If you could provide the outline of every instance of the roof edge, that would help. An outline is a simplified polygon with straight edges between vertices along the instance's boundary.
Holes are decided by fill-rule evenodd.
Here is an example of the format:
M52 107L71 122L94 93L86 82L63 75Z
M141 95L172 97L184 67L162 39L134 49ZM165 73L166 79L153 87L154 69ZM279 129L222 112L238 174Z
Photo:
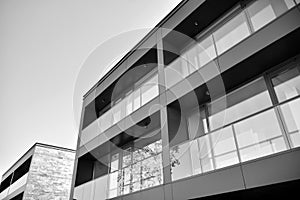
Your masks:
M12 164L9 168L9 169L5 171L2 175L2 179L5 175L7 175L8 172L23 158L31 151L37 146L51 148L59 150L69 151L70 152L74 152L75 154L76 150L63 147L58 147L60 146L51 145L37 142L33 144L21 157L17 159L17 161Z
M93 85L91 89L90 89L83 95L83 99L84 99L101 84L104 80L118 68L127 58L133 54L135 50L139 48L144 42L154 34L157 30L158 29L172 16L183 6L190 0L182 0L179 4L168 13L164 18L141 39L133 48L120 59L114 67L113 67L102 77L100 79L97 83Z

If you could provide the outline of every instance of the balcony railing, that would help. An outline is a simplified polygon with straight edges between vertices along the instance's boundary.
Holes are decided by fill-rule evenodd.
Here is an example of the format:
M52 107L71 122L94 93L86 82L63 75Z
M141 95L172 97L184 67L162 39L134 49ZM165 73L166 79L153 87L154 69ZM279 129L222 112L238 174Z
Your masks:
M176 180L210 171L244 162L266 156L300 146L300 115L298 111L300 110L300 96L283 104L262 111L219 129L211 132L199 138L182 143L171 148L170 152L172 171L172 181ZM281 125L281 121L284 121L284 126Z
M10 186L0 193L0 200L4 199L6 197L14 192L26 184L28 175L28 173L25 174L20 178L10 185Z
M165 68L166 87L170 88L197 70L205 66L214 61L215 61L217 67L216 58L223 54L253 34L258 31L295 6L300 1L288 0L282 0L278 1L272 0L259 0L251 4L230 19L230 20L220 27L216 29L212 28L209 35L199 40L196 45L186 51L183 52L182 55Z
M86 143L95 137L109 128L134 112L157 96L158 96L159 92L158 81L158 74L156 73L148 79L142 84L133 91L127 95L116 104L110 109L102 115L95 121L83 130L82 129L81 141L81 145Z

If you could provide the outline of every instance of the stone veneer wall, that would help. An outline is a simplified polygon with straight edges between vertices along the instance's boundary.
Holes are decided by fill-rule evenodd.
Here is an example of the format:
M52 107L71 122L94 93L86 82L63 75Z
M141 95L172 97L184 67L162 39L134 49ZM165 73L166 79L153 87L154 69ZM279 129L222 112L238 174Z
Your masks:
M73 169L75 156L75 152L66 151L48 147L36 146L29 172L26 188L24 193L23 200L69 200L72 178Z

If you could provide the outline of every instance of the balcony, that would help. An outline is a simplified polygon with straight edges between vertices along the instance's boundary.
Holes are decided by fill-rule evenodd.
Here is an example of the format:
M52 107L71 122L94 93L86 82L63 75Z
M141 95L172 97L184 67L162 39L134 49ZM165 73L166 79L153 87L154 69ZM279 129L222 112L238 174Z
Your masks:
M17 191L18 191L19 194L20 190L19 192L18 190L20 189L23 191L25 190L25 188L21 189L22 188L23 186L24 188L27 182L28 173L24 174L23 176L18 179L7 188L3 191L0 194L0 200L1 200Z

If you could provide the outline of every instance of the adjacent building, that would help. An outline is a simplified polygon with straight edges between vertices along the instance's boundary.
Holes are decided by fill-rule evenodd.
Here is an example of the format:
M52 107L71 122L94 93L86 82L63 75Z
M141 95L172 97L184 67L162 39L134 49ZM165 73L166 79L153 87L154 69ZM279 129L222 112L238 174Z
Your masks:
M44 144L36 143L6 172L3 174L0 189L0 200L68 200L70 195L72 175L74 165L75 151L70 149L63 148Z
M123 200L171 200L202 199L244 199L297 196L300 174L300 15L299 0L228 0L224 1L208 0L184 0L173 10L103 77L84 97L72 186L71 199L84 200L108 199Z

